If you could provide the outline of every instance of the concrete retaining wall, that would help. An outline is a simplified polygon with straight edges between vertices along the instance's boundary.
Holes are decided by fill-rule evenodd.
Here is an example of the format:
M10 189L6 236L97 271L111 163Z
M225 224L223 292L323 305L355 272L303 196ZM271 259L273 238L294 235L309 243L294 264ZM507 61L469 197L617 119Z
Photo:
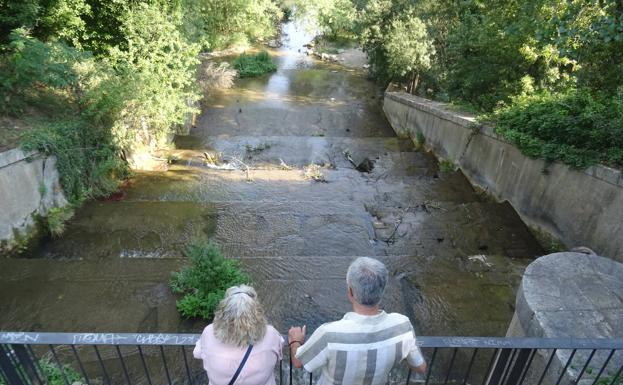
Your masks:
M45 157L35 153L25 153L18 149L15 149L0 153L0 251L11 249L18 243L19 238L27 236L34 226L37 215L45 216L51 207L62 207L67 203L59 183L59 176L56 166L56 159L52 157Z
M496 135L490 127L477 128L474 117L467 114L451 110L443 103L435 102L403 93L385 92L384 112L398 136L414 138L419 133L425 137L425 146L439 157L453 162L458 165L473 184L483 189L501 201L509 201L522 218L529 226L540 229L561 240L567 247L586 246L605 256L623 262L623 177L620 171L603 166L594 166L584 171L573 170L565 165L556 163L545 168L545 162L525 156L515 147Z

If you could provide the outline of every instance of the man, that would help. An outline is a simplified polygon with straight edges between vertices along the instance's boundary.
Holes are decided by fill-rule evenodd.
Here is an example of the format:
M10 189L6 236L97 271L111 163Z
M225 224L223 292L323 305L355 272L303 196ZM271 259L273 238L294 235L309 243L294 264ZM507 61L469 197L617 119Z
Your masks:
M321 325L305 343L306 327L291 327L288 333L293 365L299 369L302 365L308 372L323 369L318 385L336 385L340 384L367 385L386 384L390 370L405 359L410 366L420 373L426 373L426 363L416 343L412 325L406 316L396 313L386 314L379 306L388 278L388 273L384 264L372 258L359 257L349 266L346 279L348 288L348 299L352 303L353 311L346 314L341 320Z

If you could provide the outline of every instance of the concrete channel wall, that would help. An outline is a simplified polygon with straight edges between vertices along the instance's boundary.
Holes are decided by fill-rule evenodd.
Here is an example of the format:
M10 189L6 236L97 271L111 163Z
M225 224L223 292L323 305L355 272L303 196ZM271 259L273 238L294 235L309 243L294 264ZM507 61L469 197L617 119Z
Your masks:
M18 149L14 149L0 153L0 251L14 248L19 242L19 238L26 238L34 227L38 215L45 216L51 208L65 206L67 202L60 186L58 172L56 166L56 159L52 157L46 157L36 153L26 153Z
M473 116L450 109L446 104L432 101L404 93L387 91L385 96L383 108L390 123L397 134L402 137L411 137L415 142L418 135L424 137L426 148L433 151L439 158L451 161L461 168L472 184L486 191L500 201L509 201L527 225L546 232L561 240L567 247L586 246L605 256L623 262L623 177L620 171L599 165L580 171L574 170L563 164L555 163L547 166L544 161L527 157L516 148L494 133L491 127L478 127Z

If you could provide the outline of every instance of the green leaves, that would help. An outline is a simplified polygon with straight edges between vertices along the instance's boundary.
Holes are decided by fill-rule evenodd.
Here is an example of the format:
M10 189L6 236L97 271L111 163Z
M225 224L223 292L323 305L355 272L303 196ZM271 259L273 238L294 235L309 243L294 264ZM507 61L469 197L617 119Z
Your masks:
M549 161L560 161L576 168L583 168L596 163L602 163L617 167L623 167L623 102L618 98L613 98L603 94L593 94L586 89L556 93L543 93L515 98L509 106L498 109L492 116L497 132L513 143L527 155Z
M190 265L184 267L178 272L172 273L170 284L172 292L184 295L177 303L178 311L186 318L200 317L208 320L212 319L215 311L227 288L249 282L248 276L241 271L237 260L224 258L215 244L199 241L191 243L186 249L185 254L190 261Z
M255 55L250 55L243 53L236 58L233 63L233 67L238 71L238 75L242 78L260 76L266 73L277 71L277 66L272 60L267 51L262 51Z
M426 27L422 21L416 17L409 17L405 20L399 19L392 19L389 30L383 45L384 49L387 54L388 70L391 76L396 77L402 77L413 72L420 72L430 68L431 64L431 56L434 55L434 49L432 45L432 41L428 36Z
M267 38L276 33L278 24L284 14L277 6L275 1L269 0L230 0L226 1L218 0L185 0L201 8L200 18L195 21L201 27L203 48L214 50L226 48L232 45L245 45L249 42Z

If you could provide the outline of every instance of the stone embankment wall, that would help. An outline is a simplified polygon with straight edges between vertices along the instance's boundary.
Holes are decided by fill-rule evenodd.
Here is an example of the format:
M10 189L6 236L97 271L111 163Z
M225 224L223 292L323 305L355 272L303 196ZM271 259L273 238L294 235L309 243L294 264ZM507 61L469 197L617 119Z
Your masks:
M547 166L544 161L527 157L516 148L494 133L491 127L478 127L473 116L452 110L447 105L399 92L386 92L383 108L388 119L397 134L402 137L410 137L416 142L418 133L425 137L425 147L433 151L439 158L451 161L461 168L472 184L481 188L501 201L508 201L529 226L542 230L561 240L567 247L586 246L605 256L623 262L623 177L620 171L600 165L582 171L574 170L563 164L555 163Z
M15 149L0 153L0 251L11 249L18 245L20 239L26 239L36 223L36 216L45 216L52 207L64 207L67 203L59 183L59 176L56 166L56 159L52 157L47 157L34 153L25 153L18 149Z

